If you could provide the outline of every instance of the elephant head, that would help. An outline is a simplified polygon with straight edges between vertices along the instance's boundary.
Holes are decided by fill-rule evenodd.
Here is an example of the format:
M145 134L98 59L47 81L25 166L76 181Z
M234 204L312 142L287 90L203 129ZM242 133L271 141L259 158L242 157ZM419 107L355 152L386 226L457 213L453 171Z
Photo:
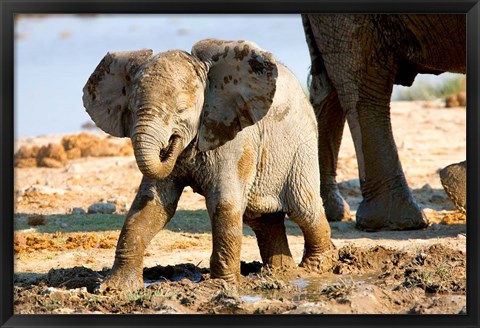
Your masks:
M273 55L262 50L255 44L245 41L224 41L209 39L198 42L194 45L190 54L179 50L168 51L154 55L152 50L107 53L91 75L83 90L83 99L84 107L98 127L114 136L131 138L138 167L145 176L152 179L162 179L170 174L180 153L195 139L198 151L207 151L220 146L233 139L240 130L255 123L265 116L272 103L276 88L277 67Z

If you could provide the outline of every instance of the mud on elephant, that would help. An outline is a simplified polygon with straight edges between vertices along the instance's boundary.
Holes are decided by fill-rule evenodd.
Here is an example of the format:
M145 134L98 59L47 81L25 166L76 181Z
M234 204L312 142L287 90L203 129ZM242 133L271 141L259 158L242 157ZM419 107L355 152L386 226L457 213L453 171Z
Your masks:
M240 274L240 253L243 222L251 226L256 235L264 265L289 267L295 265L288 246L284 223L285 214L300 226L305 238L305 248L301 266L316 270L325 270L324 255L334 248L330 238L330 229L324 214L320 193L316 119L312 106L292 73L269 54L248 41L203 40L193 46L191 53L174 50L154 55L151 50L108 53L94 71L85 86L83 99L85 108L97 125L112 136L131 137L137 164L144 176L135 199L130 209L120 235L112 271L101 288L113 287L128 290L143 287L143 253L150 241L174 215L178 201L185 186L191 186L193 190L205 196L207 209L211 220L213 247L210 263L211 276L237 282Z
M466 65L466 23L464 14L444 14L440 15L344 14L332 15L306 14L302 17L311 59L311 72L310 95L318 120L319 136L319 154L321 178L321 192L325 207L326 216L329 221L337 221L349 217L349 207L339 193L336 180L337 159L345 121L347 121L353 138L358 162L360 182L363 198L356 215L357 227L364 230L388 230L419 229L427 226L427 219L415 201L408 186L399 160L390 122L390 100L393 84L411 85L417 73L439 74L445 71L465 73Z

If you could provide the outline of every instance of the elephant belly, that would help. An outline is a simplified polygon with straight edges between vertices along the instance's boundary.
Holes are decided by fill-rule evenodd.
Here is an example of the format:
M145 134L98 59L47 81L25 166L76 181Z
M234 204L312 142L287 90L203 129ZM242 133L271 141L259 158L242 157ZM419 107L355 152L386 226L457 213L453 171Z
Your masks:
M283 212L284 210L282 207L281 202L278 196L270 195L261 195L253 193L249 196L246 209L246 216L255 217L261 214L270 213Z

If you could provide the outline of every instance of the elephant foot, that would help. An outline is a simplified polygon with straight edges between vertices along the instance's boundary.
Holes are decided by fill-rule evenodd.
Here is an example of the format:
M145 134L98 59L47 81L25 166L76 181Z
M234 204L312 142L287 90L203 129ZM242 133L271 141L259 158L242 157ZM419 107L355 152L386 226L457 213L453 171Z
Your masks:
M335 265L338 259L338 251L332 243L331 246L326 250L322 252L311 252L307 251L302 260L299 266L308 270L309 271L313 271L319 273L325 273L331 271Z
M126 292L132 292L136 290L140 289L144 287L143 276L143 269L141 275L137 272L129 272L126 270L116 270L116 271L108 275L104 282L103 282L95 289L95 293L100 294L117 291Z
M349 221L351 216L350 213L350 208L348 204L340 194L338 190L334 190L322 193L322 198L324 206L326 218L330 222L345 221Z
M267 260L269 261L264 262L264 266L266 266L276 268L289 268L296 267L296 263L291 255L277 254L272 256Z
M449 198L451 199L457 209L463 213L466 213L466 161L463 162L452 164L442 169L439 173L441 182L444 189Z
M428 220L423 212L416 203L412 195L407 191L401 188L398 188L384 193L368 201L364 199L361 203L357 211L356 218L356 226L358 229L371 232L383 230L411 230L422 229L428 226Z
M240 282L241 281L241 277L240 273L236 274L222 274L214 272L211 271L210 276L213 279L222 279L229 284L236 284Z

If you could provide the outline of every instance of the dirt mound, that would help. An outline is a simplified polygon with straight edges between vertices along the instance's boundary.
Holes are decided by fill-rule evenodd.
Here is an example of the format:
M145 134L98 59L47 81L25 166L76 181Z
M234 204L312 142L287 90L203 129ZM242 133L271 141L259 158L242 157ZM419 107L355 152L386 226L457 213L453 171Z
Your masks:
M45 146L41 147L37 156L37 167L60 168L65 167L67 163L67 155L63 147L57 144L52 144L52 143Z
M21 146L16 154L15 153L14 159L15 167L23 168L34 167L38 167L61 168L66 166L67 160L67 155L63 147L57 144L50 143L50 144L41 147L35 146Z
M465 107L466 105L466 92L463 91L449 96L445 99L445 105L447 108L456 107Z
M166 280L175 281L179 281L185 279L195 282L199 282L202 278L202 274L209 273L209 269L204 268L202 269L190 263L186 264L182 264L173 266L161 266L161 265L150 268L145 268L143 272L144 279L147 281L168 281Z
M71 269L52 269L47 273L46 277L45 282L48 286L55 287L64 287L68 289L73 289L77 288L86 287L89 292L93 292L95 287L105 276L88 268L78 266Z
M14 235L14 254L29 253L40 251L63 251L75 249L86 249L97 248L106 249L115 248L118 240L118 233L114 232L107 232L99 234L79 233L66 233L58 232L51 234L33 235L19 232Z
M92 157L115 156L133 156L133 151L130 139L126 139L122 144L114 142L109 137L102 139L94 135L85 133L81 133L77 135L69 135L64 137L61 141L62 146L70 155L72 159L82 157Z
M33 145L35 146L28 146L24 145L19 148L19 149L15 155L14 154L14 159L15 167L23 168L36 167L37 165L37 158L40 148L40 147Z
M69 160L73 160L83 157L129 156L133 156L133 150L130 138L122 139L106 137L102 138L93 134L85 133L81 133L76 135L66 135L61 139L60 144L52 143L40 147L36 145L29 146L27 145L22 145L14 156L14 166L20 168L39 167L58 168L62 168L66 166Z

